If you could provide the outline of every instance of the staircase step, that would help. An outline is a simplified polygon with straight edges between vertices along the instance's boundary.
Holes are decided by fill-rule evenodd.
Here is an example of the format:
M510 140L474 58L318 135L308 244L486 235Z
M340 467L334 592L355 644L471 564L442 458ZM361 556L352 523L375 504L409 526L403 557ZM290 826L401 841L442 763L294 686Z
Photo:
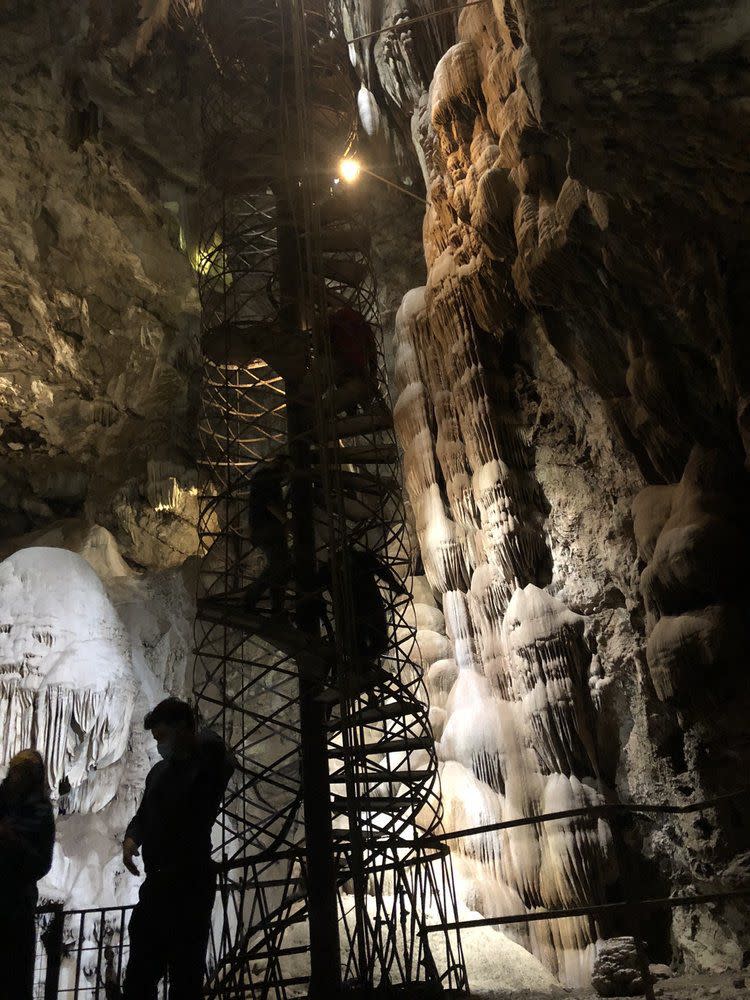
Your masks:
M400 783L405 784L422 781L436 772L423 769L401 769L388 771L374 771L368 774L357 773L354 779L356 784L363 784ZM344 784L346 777L345 773L342 771L331 773L330 778L332 784Z
M299 659L313 660L326 667L319 672L321 681L326 675L328 667L335 655L335 651L318 643L310 636L296 629L290 622L269 617L233 606L216 598L204 597L197 600L197 611L199 621L231 627L246 631L276 646L281 652Z
M330 460L341 463L392 464L398 461L398 447L394 444L338 446L331 444L328 449Z
M434 744L432 737L414 737L380 741L373 743L348 749L341 747L331 748L328 753L330 757L336 758L349 756L360 759L375 755L380 755L388 753L414 751L431 748Z
M343 258L334 258L322 257L320 261L321 267L319 271L316 267L317 273L321 273L325 277L340 284L355 287L360 285L369 274L369 264L365 262Z
M323 228L320 240L320 247L323 252L338 252L365 251L369 249L371 237L368 228L353 228L349 226L336 228L332 226L328 228Z
M384 705L369 706L353 713L345 718L328 721L328 729L340 729L362 724L368 724L379 721L416 715L421 710L421 706L406 702L390 702Z
M354 215L351 203L347 194L326 198L319 203L319 214L321 226L325 232L327 227L343 221L351 224Z
M305 344L302 338L284 337L278 324L261 321L239 321L219 324L204 333L201 340L203 356L217 366L230 365L246 366L260 358L277 373L288 379L296 379L304 377L306 362Z
M397 813L414 806L414 802L408 797L365 797L354 800L353 807L353 812L380 813ZM348 797L333 795L331 799L332 811L336 813L343 813L347 811L349 801Z
M348 677L342 687L327 687L317 695L315 700L329 705L337 703L348 698L354 698L378 690L383 690L383 686L393 681L393 675L379 666L374 669L366 669L365 672Z
M341 497L342 514L345 519L359 524L379 515L380 509L379 497L375 494L368 504L349 495L345 495ZM322 510L327 511L326 492L319 486L315 491L315 506ZM338 514L337 510L334 515Z
M328 440L336 440L358 435L364 435L391 428L393 424L392 415L388 412L365 414L342 418L335 422L328 435Z
M300 945L280 948L272 952L252 952L252 961L257 962L265 960L275 960L279 957L297 954L309 953L309 945Z
M389 492L395 492L399 487L397 482L393 477L367 473L359 471L353 472L346 470L341 470L338 474L343 488L374 495L381 496ZM311 470L314 478L319 479L321 475L320 465L314 465Z

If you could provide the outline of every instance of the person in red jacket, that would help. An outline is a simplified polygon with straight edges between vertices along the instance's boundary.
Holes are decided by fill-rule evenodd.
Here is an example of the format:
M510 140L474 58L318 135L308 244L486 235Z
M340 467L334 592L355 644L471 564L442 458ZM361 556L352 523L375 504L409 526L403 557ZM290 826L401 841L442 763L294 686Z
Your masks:
M349 306L344 306L328 314L328 332L330 340L335 385L334 404L336 411L354 415L358 405L364 408L373 401L382 406L378 388L377 367L378 362L376 338L372 326L361 314Z

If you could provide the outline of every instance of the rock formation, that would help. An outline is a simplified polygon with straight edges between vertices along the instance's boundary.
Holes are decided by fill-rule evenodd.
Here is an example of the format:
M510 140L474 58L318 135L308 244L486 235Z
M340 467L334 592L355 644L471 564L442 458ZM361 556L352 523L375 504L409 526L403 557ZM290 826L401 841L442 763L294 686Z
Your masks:
M644 987L644 970L638 952L638 946L632 937L610 938L601 948L596 959L592 981L598 995L604 997L642 996Z
M737 241L736 208L747 193L731 115L740 117L741 76L726 77L723 67L748 41L726 8L718 17L728 29L709 46L700 25L675 21L667 10L612 12L612 25L626 16L627 29L615 40L603 10L592 23L567 4L469 6L460 14L456 43L437 61L429 88L413 100L414 78L403 77L400 106L412 108L412 130L428 196L423 235L428 283L404 298L396 339L397 424L404 447L404 468L425 574L444 609L449 647L436 679L450 825L464 823L468 802L478 824L501 817L492 793L507 795L507 759L518 745L527 749L524 811L539 810L527 776L536 772L566 801L557 773L590 788L588 801L601 801L607 779L622 796L676 801L734 787L732 762L748 759L739 716L747 711L747 692L741 695L741 649L746 639L745 584L738 578L747 537L738 515L747 491L743 466L746 351L741 345L743 248ZM687 881L691 856L718 871L748 842L733 832L739 818L724 814L645 834L636 848L675 878ZM592 864L581 879L578 858L558 850L559 871L543 884L551 898L599 899L611 872L607 834L587 846ZM709 134L706 105L686 98L719 86L733 109L725 132ZM714 918L695 910L690 934L679 914L673 925L683 952L700 963L699 926ZM473 843L474 884L501 870L498 847ZM626 505L645 482L651 483L633 505L642 575L639 594ZM583 978L589 957L566 970L566 945L558 945L562 977ZM672 70L657 97L651 83L668 64ZM576 620L551 594L592 616ZM478 901L486 913L508 904L498 898ZM612 731L625 724L631 741L619 746ZM596 545L586 519L606 529ZM487 707L493 693L512 710ZM481 783L475 795L462 791L472 780ZM729 906L726 926L739 923ZM680 126L663 127L669 112Z
M746 458L750 437L747 263L747 31L738 0L690 6L513 0L481 4L352 43L349 54L360 82L359 113L374 159L394 152L394 175L427 195L421 268L414 205L372 187L374 252L388 306L408 279L394 345L394 401L415 540L417 621L445 794L445 825L452 829L611 800L685 802L734 788L747 768ZM204 266L194 233L199 97L191 86L193 44L164 4L35 1L2 13L0 380L0 530L7 590L33 544L81 553L101 583L76 564L109 632L99 637L134 720L130 751L106 724L109 694L101 679L62 699L48 647L28 606L0 623L25 628L30 648L4 656L2 731L21 739L7 708L54 686L57 707L84 723L67 729L47 695L37 725L48 734L50 777L71 780L49 894L83 905L133 895L117 864L117 839L136 796L151 752L138 728L143 709L164 691L185 691L192 609L183 574L196 551L195 428L198 350L195 269ZM517 912L600 900L617 889L611 832L605 823L584 819L461 839L454 854L464 902L484 913ZM740 803L699 816L633 822L624 835L636 892L671 892L741 884L747 868L747 806ZM737 905L683 910L643 923L652 959L679 959L696 968L739 968L747 951L748 913ZM578 920L516 927L514 936L568 983L587 980L598 941L613 930ZM425 13L421 0L378 5L341 0L345 31L350 39ZM93 761L122 780L116 796L85 767ZM50 671L25 671L19 666L28 651L43 653Z
M198 361L198 300L190 262L198 152L186 137L194 128L197 108L183 93L190 57L171 48L131 66L137 12L123 3L100 5L67 0L54 6L36 2L3 12L0 32L2 171L0 339L0 523L4 535L18 535L63 517L82 516L111 530L131 563L152 568L182 564L197 548L193 414Z
M113 798L119 785L135 700L136 688L125 629L95 572L82 557L62 549L40 546L20 550L0 564L0 603L3 619L0 623L0 763L5 765L13 755L28 746L36 746L45 758L49 788L66 798L70 811L99 811Z
M404 448L404 477L414 514L426 581L442 602L448 656L429 665L426 681L433 706L439 710L438 730L448 830L469 828L520 817L604 803L589 682L590 654L583 640L583 620L540 586L549 581L550 556L542 528L541 497L533 476L528 445L502 405L509 396L470 310L464 282L475 274L470 264L462 270L448 248L430 272L436 283L408 294L397 319L395 424ZM603 902L614 873L610 833L605 822L583 819L480 835L460 841L457 850L468 903L483 912L502 914ZM599 933L595 922L578 918L531 924L521 939L566 983L587 983ZM417 635L424 647L425 629Z

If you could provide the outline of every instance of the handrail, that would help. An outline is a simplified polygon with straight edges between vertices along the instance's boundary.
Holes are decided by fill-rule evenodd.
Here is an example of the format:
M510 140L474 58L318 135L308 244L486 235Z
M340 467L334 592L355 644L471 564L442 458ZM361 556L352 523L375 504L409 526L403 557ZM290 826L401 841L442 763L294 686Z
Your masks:
M724 801L750 794L750 788L743 788L707 800L682 806L669 804L646 804L610 803L517 818L497 823L467 828L437 835L437 839L444 841L463 838L493 831L539 824L562 819L581 817L600 817L618 813L686 814L710 808Z
M86 916L92 914L105 914L111 912L122 912L131 910L135 907L136 903L115 905L109 906L98 906L83 908L66 909L63 903L48 903L39 905L34 909L37 916L50 913L54 914L61 913L67 916Z
M455 929L460 929L561 919L584 916L595 916L600 914L665 907L675 908L680 906L716 902L732 898L750 897L750 885L744 888L712 893L617 902L599 904L545 911L536 911L524 914L515 914L457 921L448 925L442 924L428 925L425 929L426 933Z
M669 908L715 902L733 898L750 897L750 884L736 889L686 896L677 896L594 904L564 909L542 910L521 914L500 915L466 920L458 920L449 924L433 924L426 927L424 933L481 927L505 925L643 910L664 907ZM650 813L654 814L681 815L702 811L727 801L750 794L750 788L742 788L704 800L684 805L662 804L611 803L531 816L441 834L436 837L443 842L499 830L541 824L557 820L578 817L600 817L622 813L627 814Z

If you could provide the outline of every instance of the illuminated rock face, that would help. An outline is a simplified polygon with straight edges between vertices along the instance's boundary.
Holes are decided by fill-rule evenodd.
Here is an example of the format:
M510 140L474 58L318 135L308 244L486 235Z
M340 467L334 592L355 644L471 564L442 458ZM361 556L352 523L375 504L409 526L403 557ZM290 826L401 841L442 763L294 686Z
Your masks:
M473 271L461 269L446 249L432 270L427 288L409 292L399 313L396 343L396 428L405 446L404 475L415 519L427 584L441 601L449 656L434 660L429 652L440 644L423 641L436 628L419 630L443 771L442 782L447 827L454 830L603 803L589 682L590 655L583 638L583 620L543 588L549 580L550 556L543 531L540 499L524 437L502 411L503 389L500 373L483 364L481 343L461 284ZM465 902L487 914L504 914L604 902L606 887L615 874L608 824L584 818L473 836L459 842L454 852ZM597 925L581 918L556 922L536 922L518 936L563 982L587 984L597 944Z
M428 279L404 298L396 332L396 422L404 448L405 475L426 577L442 611L447 645L427 675L443 761L448 824L457 828L539 811L553 803L601 802L603 796L683 802L731 789L748 758L741 719L748 710L742 663L748 639L747 532L741 513L747 497L748 386L746 246L737 242L738 205L748 198L746 159L736 140L747 127L747 106L737 99L747 78L728 78L722 68L735 46L747 44L728 6L709 3L696 23L677 23L668 9L600 4L596 24L567 2L467 6L423 93L401 88L428 193L423 234ZM564 822L535 834L473 838L457 850L466 898L485 912L598 900L615 873L608 830ZM728 812L705 821L639 829L640 848L669 890L696 881L696 871L731 877L733 857L749 847ZM731 912L719 933L710 914L671 917L677 952L698 966L737 962L746 918ZM526 943L569 983L585 981L590 973L593 935L572 923L564 931L535 925ZM684 99L687 76L698 91L720 94L729 109L726 126L714 127L707 103ZM704 26L715 19L727 28L707 46ZM632 499L637 553L629 512Z
M133 903L140 882L124 871L120 857L123 832L140 799L146 774L157 758L154 740L141 727L144 714L168 693L183 696L189 692L195 581L189 570L166 570L159 574L136 573L125 562L112 535L102 527L68 519L28 537L0 566L0 774L11 755L23 747L35 744L45 758L48 781L57 813L57 840L52 869L40 884L41 899L62 902L70 908Z
M63 549L37 547L18 551L0 564L0 743L3 765L22 748L36 745L46 761L48 783L55 795L64 781L69 787L66 808L70 811L99 811L114 797L120 779L136 694L136 685L125 628L95 572L81 556Z

